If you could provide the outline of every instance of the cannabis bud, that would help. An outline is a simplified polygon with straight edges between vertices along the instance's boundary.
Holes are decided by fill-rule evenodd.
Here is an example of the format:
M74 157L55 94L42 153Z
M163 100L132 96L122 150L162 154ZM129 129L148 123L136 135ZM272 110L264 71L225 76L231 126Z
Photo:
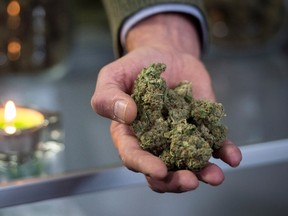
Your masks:
M225 115L222 104L203 100L197 100L193 98L191 82L183 81L175 89L169 89L165 81L160 75L166 70L166 64L157 63L143 69L136 79L132 96L136 103L138 110L136 120L132 123L132 127L137 137L142 148L161 158L170 170L188 169L194 171L199 171L205 166L212 155L213 150L221 147L227 133L227 128L220 123L221 118Z

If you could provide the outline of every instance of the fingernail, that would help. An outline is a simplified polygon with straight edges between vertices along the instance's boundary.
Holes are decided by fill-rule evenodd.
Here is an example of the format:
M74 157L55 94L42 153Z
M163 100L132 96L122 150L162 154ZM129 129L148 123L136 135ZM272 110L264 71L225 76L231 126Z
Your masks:
M123 100L117 100L114 105L114 110L113 108L114 115L114 119L122 123L125 123L126 111L128 103L127 101Z

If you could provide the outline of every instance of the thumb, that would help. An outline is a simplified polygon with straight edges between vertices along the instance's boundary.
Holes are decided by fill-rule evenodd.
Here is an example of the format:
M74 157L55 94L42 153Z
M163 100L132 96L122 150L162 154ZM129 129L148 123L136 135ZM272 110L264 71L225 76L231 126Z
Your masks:
M126 80L122 82L117 75L118 74L102 70L99 74L97 81L96 88L91 100L91 105L94 111L100 115L122 123L130 124L136 117L137 113L137 107L133 99L126 93L130 90L125 87Z

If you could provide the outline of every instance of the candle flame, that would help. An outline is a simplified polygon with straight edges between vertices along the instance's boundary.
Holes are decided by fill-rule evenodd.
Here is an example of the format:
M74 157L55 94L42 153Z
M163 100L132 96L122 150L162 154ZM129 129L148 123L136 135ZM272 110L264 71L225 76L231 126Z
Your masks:
M4 129L6 133L10 134L14 134L16 131L16 127L15 127L13 122L16 117L16 107L13 101L9 101L5 104L4 113L4 117L6 125Z
M4 116L6 124L7 123L13 122L13 121L16 117L16 107L13 101L8 101L5 105L4 112Z

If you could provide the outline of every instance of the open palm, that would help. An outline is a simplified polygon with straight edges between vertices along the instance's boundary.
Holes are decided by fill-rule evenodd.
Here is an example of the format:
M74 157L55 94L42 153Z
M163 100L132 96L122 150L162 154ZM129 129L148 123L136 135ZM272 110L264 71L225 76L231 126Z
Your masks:
M135 79L143 67L149 66L153 63L163 63L167 65L167 70L162 74L169 87L174 88L181 80L187 80L191 82L193 87L193 96L198 99L204 99L214 100L214 96L209 75L205 68L199 59L187 54L159 46L149 47L143 47L133 50L123 57L102 68L99 74L97 83L95 93L92 99L92 106L97 113L113 120L111 126L111 133L114 144L118 151L124 165L131 170L144 174L151 189L158 192L182 192L196 189L199 184L199 180L212 185L218 185L222 183L224 179L224 175L221 169L214 164L209 164L201 171L196 173L186 170L182 170L174 172L168 172L164 163L157 157L141 149L137 139L134 134L129 125L135 119L137 112L137 108L135 103L130 96L132 91ZM214 155L233 167L237 166L241 160L241 152L233 143L227 140L222 147Z

